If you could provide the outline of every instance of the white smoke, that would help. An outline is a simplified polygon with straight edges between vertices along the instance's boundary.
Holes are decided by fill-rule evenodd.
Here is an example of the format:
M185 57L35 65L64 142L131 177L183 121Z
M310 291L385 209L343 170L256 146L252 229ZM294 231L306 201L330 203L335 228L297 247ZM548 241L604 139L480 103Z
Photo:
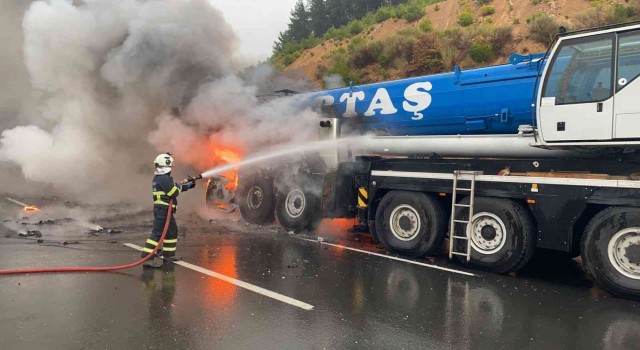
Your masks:
M22 25L24 37L23 55L31 84L30 100L24 105L18 121L0 135L0 173L16 165L27 180L51 186L51 191L97 201L147 199L153 157L156 152L173 151L179 164L189 164L202 171L213 165L207 154L215 145L229 144L250 152L272 144L313 138L316 114L304 109L294 100L275 100L265 104L260 104L255 95L265 87L295 81L289 78L275 83L273 71L260 66L244 81L234 73L241 61L236 53L237 38L221 13L206 0L160 1L128 0L86 0L77 6L63 0L35 1L25 14ZM305 88L299 82L294 88Z

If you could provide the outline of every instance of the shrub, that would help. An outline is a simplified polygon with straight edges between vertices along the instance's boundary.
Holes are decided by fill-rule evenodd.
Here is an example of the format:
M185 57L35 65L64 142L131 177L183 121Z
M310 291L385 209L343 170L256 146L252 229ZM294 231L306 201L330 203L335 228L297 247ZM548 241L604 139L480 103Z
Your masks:
M412 57L407 66L406 70L407 76L413 76L429 74L439 73L445 70L445 65L442 53L440 49L441 44L436 34L429 34L423 35L414 43Z
M413 26L409 27L408 27L397 32L397 35L411 37L418 37L422 35L423 34L421 30L415 27L411 27Z
M425 15L425 8L416 3L409 3L407 4L402 4L397 7L396 16L404 19L410 22L416 21L421 18Z
M473 16L470 12L463 12L459 15L458 22L459 24L464 27L471 25L474 21Z
M576 19L581 25L581 26L590 28L593 27L597 27L605 24L605 18L600 9L596 8L592 8L578 15Z
M434 8L434 9L436 12L440 10L440 8L438 4L436 4Z
M498 27L493 30L491 42L492 44L493 51L497 53L502 52L503 49L509 46L513 41L513 32L511 27L505 26L503 27Z
M464 52L468 51L470 45L470 41L464 33L462 28L452 28L444 32L444 39L447 45L451 46L455 48L460 51Z
M492 2L492 0L476 0L476 2L480 5L484 5L488 4Z
M426 20L421 21L419 25L420 30L423 32L428 33L426 32L431 32L433 29L432 23L427 19L424 19Z
M382 67L380 66L379 65L376 69L376 73L384 80L389 79L390 75L388 71Z
M389 19L396 16L396 12L394 7L389 6L384 6L380 8L374 13L373 17L376 23L379 23Z
M632 7L626 7L620 4L616 4L611 7L607 16L606 15L607 24L613 24L627 22L633 20L636 13Z
M479 41L472 44L469 51L469 54L473 61L479 63L485 63L489 61L493 56L493 50L491 45L483 41Z
M530 0L533 5L537 5L543 2L543 0Z
M514 18L512 22L514 24L512 25L516 25L520 24L520 22L519 18Z
M480 8L480 14L483 16L488 16L494 14L496 11L495 7L491 5L485 5L481 7Z
M337 28L333 27L332 27L325 33L324 38L326 40L332 39L337 40L341 40L346 38L350 36L350 35L346 27Z
M543 44L548 45L552 42L557 33L558 33L559 25L554 19L545 13L540 12L533 16L527 19L529 28L531 35L532 39Z
M282 63L286 66L288 66L292 64L295 60L295 58L293 54L285 54L282 59Z
M380 41L375 41L370 43L362 45L354 49L352 53L349 58L349 62L353 67L360 68L365 67L369 65L379 61L384 49L384 44Z
M306 50L314 47L320 44L321 40L318 38L313 37L309 37L302 40L300 43L301 48Z
M414 44L417 38L400 34L397 34L385 40L383 44L384 48L382 54L377 61L383 66L387 67L399 62L399 60L409 62L412 58Z
M323 75L337 75L341 77L346 86L349 82L353 82L358 85L361 81L361 79L356 70L355 70L350 66L346 56L338 50L337 52L332 55L330 65Z
M348 52L351 53L355 52L355 50L359 48L366 43L366 39L365 39L361 37L357 37L352 40L351 41L348 47Z
M365 28L365 26L363 22L359 20L352 20L347 26L347 31L352 35L356 35L362 32Z

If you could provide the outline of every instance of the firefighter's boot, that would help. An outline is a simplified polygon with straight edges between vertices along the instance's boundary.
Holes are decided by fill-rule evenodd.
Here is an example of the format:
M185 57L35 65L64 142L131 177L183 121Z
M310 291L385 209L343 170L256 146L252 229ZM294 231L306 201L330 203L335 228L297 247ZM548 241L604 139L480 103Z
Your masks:
M153 269L161 268L163 265L162 259L157 262L156 263L155 258L153 258L148 260L143 264L144 269L145 268L155 268Z

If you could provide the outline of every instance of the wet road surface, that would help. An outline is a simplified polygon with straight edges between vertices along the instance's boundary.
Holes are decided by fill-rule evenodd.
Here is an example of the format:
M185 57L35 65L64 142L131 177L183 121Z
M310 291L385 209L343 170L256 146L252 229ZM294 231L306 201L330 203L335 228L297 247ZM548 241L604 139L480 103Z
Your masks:
M190 219L183 222L178 251L186 263L312 306L307 309L229 282L183 266L167 265L158 271L136 268L119 273L65 274L1 277L0 285L0 349L242 349L370 349L374 348L415 349L637 349L640 345L640 304L609 297L594 287L583 277L579 264L572 260L548 254L539 254L530 266L518 276L503 276L468 270L443 258L417 260L420 264L388 259L385 253L366 236L332 232L340 229L329 227L322 235L326 241L319 243L316 235L296 236L264 228L233 223L223 225L199 219ZM122 264L135 260L140 253L122 243L142 244L146 237L145 222L129 225L127 233L116 237L64 246L50 242L39 243L12 238L0 238L0 268L38 267ZM430 265L454 270L434 269ZM343 249L347 246L361 251Z

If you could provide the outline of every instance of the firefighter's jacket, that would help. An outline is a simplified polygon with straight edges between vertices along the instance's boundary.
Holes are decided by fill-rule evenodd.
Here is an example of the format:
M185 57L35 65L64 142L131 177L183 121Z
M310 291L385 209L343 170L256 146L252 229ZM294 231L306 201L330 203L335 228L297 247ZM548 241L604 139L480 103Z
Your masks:
M184 184L174 183L173 179L170 174L158 175L155 176L152 183L152 188L154 207L158 206L167 207L169 204L169 198L173 199L172 207L177 210L177 198L179 194L195 187L195 182L191 182Z

